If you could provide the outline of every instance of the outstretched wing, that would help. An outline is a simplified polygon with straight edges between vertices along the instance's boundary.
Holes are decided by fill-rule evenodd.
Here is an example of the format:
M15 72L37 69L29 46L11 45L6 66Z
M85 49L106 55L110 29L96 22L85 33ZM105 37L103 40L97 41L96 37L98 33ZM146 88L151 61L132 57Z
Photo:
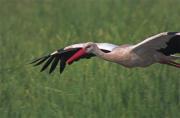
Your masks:
M165 32L158 34L154 36L150 37L143 41L133 46L133 51L137 53L147 53L151 51L154 51L155 50L160 52L166 55L171 55L176 53L180 53L180 32Z
M41 71L43 71L48 68L48 67L51 63L51 66L49 72L50 73L52 73L55 69L59 62L60 66L60 72L61 74L64 70L65 69L67 60L71 58L74 54L84 47L84 43L82 44L76 44L66 47L62 49L60 49L50 54L39 58L32 61L31 64L34 64L34 66L37 66L44 63L44 65L42 67ZM107 53L112 51L114 49L112 48L118 47L112 44L102 43L97 43L97 45L103 52ZM95 56L94 54L88 54L90 53L86 54L80 57L81 59L85 58L88 59ZM77 61L80 59L77 59L72 62ZM73 63L68 63L71 64Z

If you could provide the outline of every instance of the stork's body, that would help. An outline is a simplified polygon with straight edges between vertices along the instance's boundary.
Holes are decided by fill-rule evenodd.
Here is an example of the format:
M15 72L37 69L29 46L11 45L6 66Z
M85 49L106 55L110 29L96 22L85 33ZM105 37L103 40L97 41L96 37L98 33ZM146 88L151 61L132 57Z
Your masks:
M104 53L103 56L99 55L98 55L99 57L108 61L114 62L122 65L126 67L132 68L133 67L145 67L150 65L161 61L161 59L163 59L167 60L173 57L169 57L165 56L159 52L155 51L148 52L147 54L138 55L137 53L133 51L133 44L132 46L130 45L124 45L119 47L118 47L113 50L112 52L108 53Z
M108 55L104 57L106 58L103 57L102 59L104 59L108 61L111 61L124 66L127 67L131 68L134 67L143 67L153 64L155 59L148 55L141 57L143 56L138 56L137 54L132 51L132 46L122 46L121 48L121 46L117 48L112 51L112 52L106 54L104 55ZM148 60L145 59L149 58L148 59Z
M180 57L174 56L174 54L179 53L180 53L180 33L178 32L164 32L148 38L145 40L135 45L127 45L129 44L119 46L111 44L105 43L97 43L87 42L89 43L76 44L68 46L63 49L58 50L52 53L51 54L35 60L31 63L37 63L34 65L38 65L46 61L46 62L41 70L42 71L47 68L52 61L52 65L50 69L50 73L54 70L59 60L60 62L60 71L61 73L64 69L66 64L71 64L75 61L79 60L81 58L89 58L95 56L96 56L105 60L117 63L118 64L122 65L129 68L136 67L145 67L153 64L156 63L166 64L180 68L180 64L173 61L180 58Z

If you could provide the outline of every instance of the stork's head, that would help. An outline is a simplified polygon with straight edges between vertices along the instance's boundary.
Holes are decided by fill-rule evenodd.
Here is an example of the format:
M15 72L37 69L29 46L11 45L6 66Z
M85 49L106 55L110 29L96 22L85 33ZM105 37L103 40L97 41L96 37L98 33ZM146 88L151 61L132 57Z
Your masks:
M97 46L95 43L89 42L85 44L84 44L83 48L78 51L71 57L67 60L67 63L70 64L75 60L76 60L89 53L94 53L98 47Z
M85 44L84 49L86 53L92 53L98 48L96 44L92 42L89 42Z

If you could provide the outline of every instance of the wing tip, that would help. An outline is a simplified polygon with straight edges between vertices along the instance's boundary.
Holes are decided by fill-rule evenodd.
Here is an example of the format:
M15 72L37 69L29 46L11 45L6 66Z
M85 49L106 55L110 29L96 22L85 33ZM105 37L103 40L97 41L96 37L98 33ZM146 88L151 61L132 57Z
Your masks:
M59 63L60 63L60 67L59 71L61 75L64 71L66 66L66 64L70 65L73 63L67 63L67 61L73 54L74 56L74 52L75 54L80 48L67 49L67 50L64 48L60 48L62 49L59 49L45 56L32 60L29 64L34 64L34 66L37 66L43 64L40 70L41 73L43 71L50 67L50 69L47 69L50 71L47 73L52 74L50 73L54 72L55 69L58 64ZM92 55L89 57L88 55L89 59ZM58 62L57 60L58 57ZM77 61L76 59L75 61Z
M49 58L50 56L51 55L48 55L44 56L34 59L30 62L27 64L35 64L32 66L35 66L39 65Z
M58 64L59 61L60 63L60 73L61 75L64 70L66 65L66 64L65 60L62 59L61 54L63 54L67 51L63 49L65 48L60 48L62 49L57 49L59 50L55 51L54 52L44 56L37 58L34 59L27 64L33 64L33 66L37 66L43 64L43 65L40 70L40 72L43 72L45 70L51 65L51 66L48 73L50 74L54 72L55 69Z
M52 63L51 66L50 71L49 69L49 74L50 74L55 70L57 65L60 60L59 56L55 57L55 58Z

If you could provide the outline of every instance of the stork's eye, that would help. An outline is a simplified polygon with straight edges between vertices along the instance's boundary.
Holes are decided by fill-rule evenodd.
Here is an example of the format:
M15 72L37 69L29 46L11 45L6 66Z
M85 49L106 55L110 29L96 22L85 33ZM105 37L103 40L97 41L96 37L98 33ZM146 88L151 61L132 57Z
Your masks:
M86 49L91 47L89 44L86 48Z

